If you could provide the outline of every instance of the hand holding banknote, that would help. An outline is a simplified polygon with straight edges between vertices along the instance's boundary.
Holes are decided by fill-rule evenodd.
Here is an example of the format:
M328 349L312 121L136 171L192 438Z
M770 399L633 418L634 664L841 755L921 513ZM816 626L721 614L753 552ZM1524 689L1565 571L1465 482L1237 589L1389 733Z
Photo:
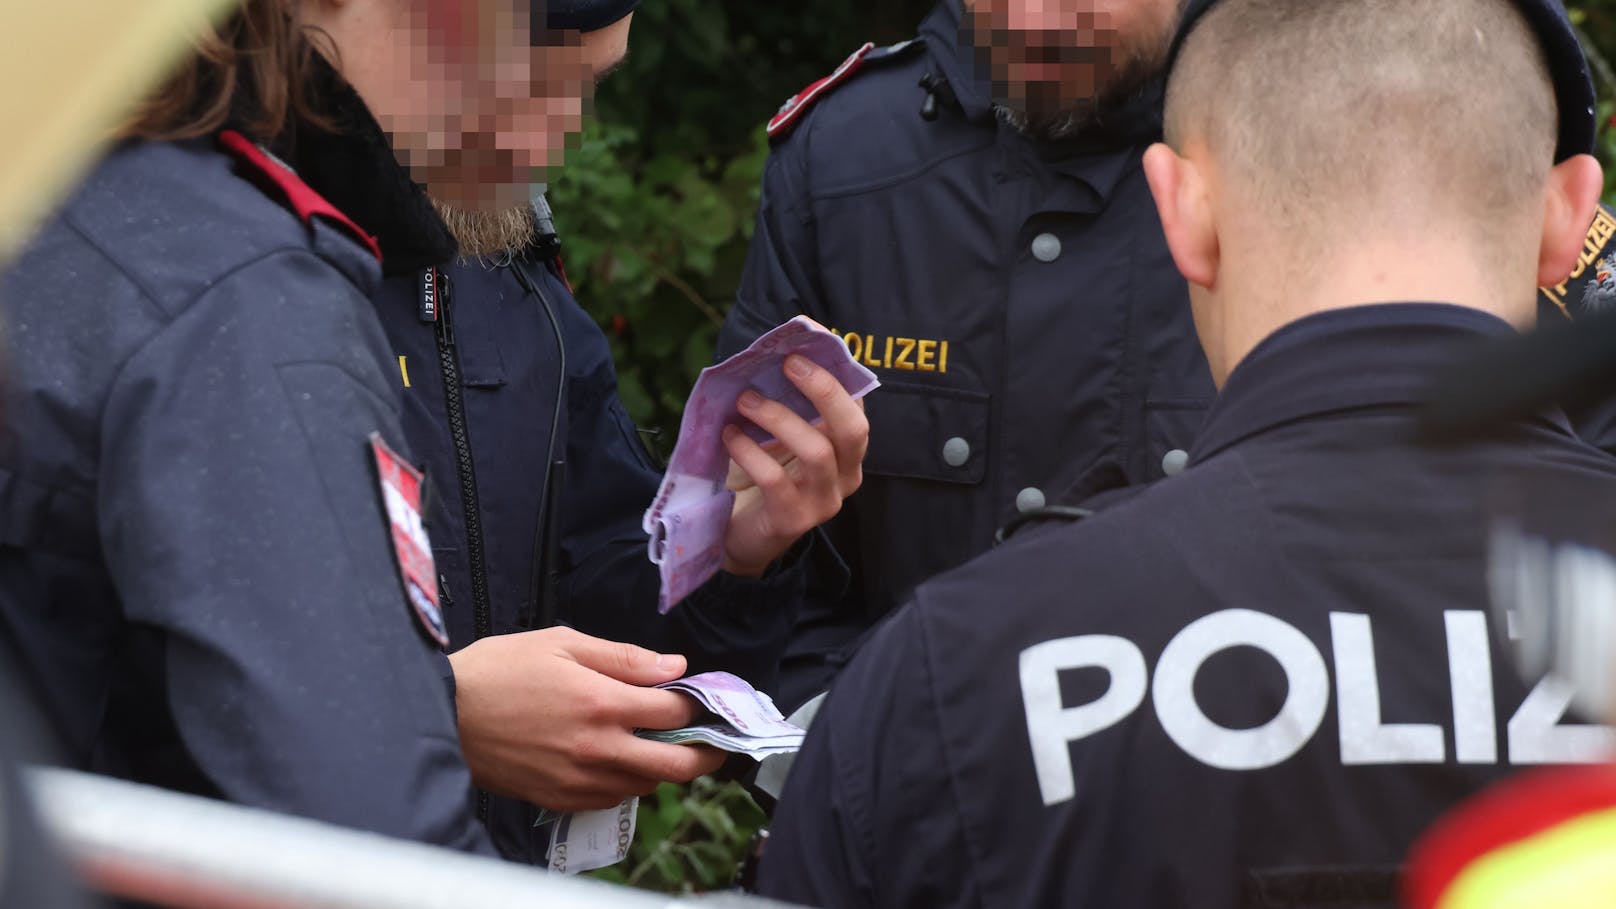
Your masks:
M746 349L701 373L688 401L675 447L658 492L643 518L651 561L660 567L659 609L665 613L722 569L741 576L759 576L802 536L836 514L862 481L862 464L870 430L859 399L880 384L875 375L855 360L838 336L800 315L764 334Z
M749 388L735 402L741 415L774 438L768 450L735 424L723 428L723 446L746 482L730 485L738 488L724 544L724 570L740 576L757 576L792 546L798 538L837 514L844 499L858 489L862 481L862 464L870 430L861 401L855 400L832 374L801 355L791 355L783 361L783 375L814 404L822 420L815 426L781 403L765 398Z
M563 626L544 630L487 637L451 655L460 739L474 781L480 788L563 811L611 808L627 797L649 793L662 781L684 782L715 770L725 759L719 752L648 741L634 734L639 729L675 729L689 725L701 715L697 705L683 694L648 687L680 678L687 667L684 658L590 637Z

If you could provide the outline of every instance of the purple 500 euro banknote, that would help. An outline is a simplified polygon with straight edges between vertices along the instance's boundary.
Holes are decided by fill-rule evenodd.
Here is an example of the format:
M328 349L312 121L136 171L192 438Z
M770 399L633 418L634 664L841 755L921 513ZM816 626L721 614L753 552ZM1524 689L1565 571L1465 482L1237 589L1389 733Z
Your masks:
M723 543L733 506L734 493L726 488L730 459L721 439L724 426L735 423L761 444L771 440L769 435L739 415L736 400L747 388L783 404L810 422L820 419L816 408L783 374L783 359L798 353L831 373L854 399L862 397L880 385L875 375L854 359L841 339L806 317L800 315L761 336L745 350L701 372L687 403L674 451L653 504L647 509L641 526L650 535L649 555L662 571L659 610L664 613L718 572L723 560Z

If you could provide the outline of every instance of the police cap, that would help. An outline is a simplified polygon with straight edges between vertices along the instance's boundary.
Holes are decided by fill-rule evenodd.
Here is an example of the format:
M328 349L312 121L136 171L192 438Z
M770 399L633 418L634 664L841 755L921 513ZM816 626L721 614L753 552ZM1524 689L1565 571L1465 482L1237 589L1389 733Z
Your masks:
M536 20L542 13L547 29L556 31L571 30L588 32L602 29L619 21L633 12L639 4L639 0L536 0L533 7Z
M1555 157L1556 163L1578 154L1592 153L1597 129L1594 87L1586 58L1561 0L1513 0L1542 41L1559 108L1559 133ZM1169 67L1198 20L1220 0L1190 0L1174 41L1170 57Z

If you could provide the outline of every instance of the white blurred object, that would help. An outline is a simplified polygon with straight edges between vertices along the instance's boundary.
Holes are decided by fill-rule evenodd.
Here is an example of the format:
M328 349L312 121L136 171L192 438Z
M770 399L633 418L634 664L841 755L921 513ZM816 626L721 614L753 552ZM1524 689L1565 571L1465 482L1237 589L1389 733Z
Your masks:
M644 909L687 906L769 907L782 905L733 893L700 898L675 898L584 879L547 874L543 870L110 779L57 769L34 769L28 783L47 828L95 889L109 895L176 909L472 909L479 907L544 907L548 909Z
M1494 526L1490 546L1491 598L1498 627L1506 629L1515 646L1518 666L1526 679L1551 675L1575 690L1575 706L1590 715L1616 721L1616 558L1599 548L1576 542L1555 542L1527 531L1514 522L1500 521Z
M6 140L0 144L0 262L4 262L101 149L116 125L184 52L201 27L233 7L231 0L57 0L51 4L9 0L0 3L0 34L5 36L6 52L0 56L0 116L8 127Z

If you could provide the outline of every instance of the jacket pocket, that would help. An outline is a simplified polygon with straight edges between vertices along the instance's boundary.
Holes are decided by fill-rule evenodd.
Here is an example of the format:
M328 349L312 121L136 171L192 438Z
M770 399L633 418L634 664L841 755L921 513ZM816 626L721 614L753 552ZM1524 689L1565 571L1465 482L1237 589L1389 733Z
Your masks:
M887 381L865 400L870 427L870 444L863 468L873 475L931 480L959 484L978 484L986 474L991 407L988 393Z

